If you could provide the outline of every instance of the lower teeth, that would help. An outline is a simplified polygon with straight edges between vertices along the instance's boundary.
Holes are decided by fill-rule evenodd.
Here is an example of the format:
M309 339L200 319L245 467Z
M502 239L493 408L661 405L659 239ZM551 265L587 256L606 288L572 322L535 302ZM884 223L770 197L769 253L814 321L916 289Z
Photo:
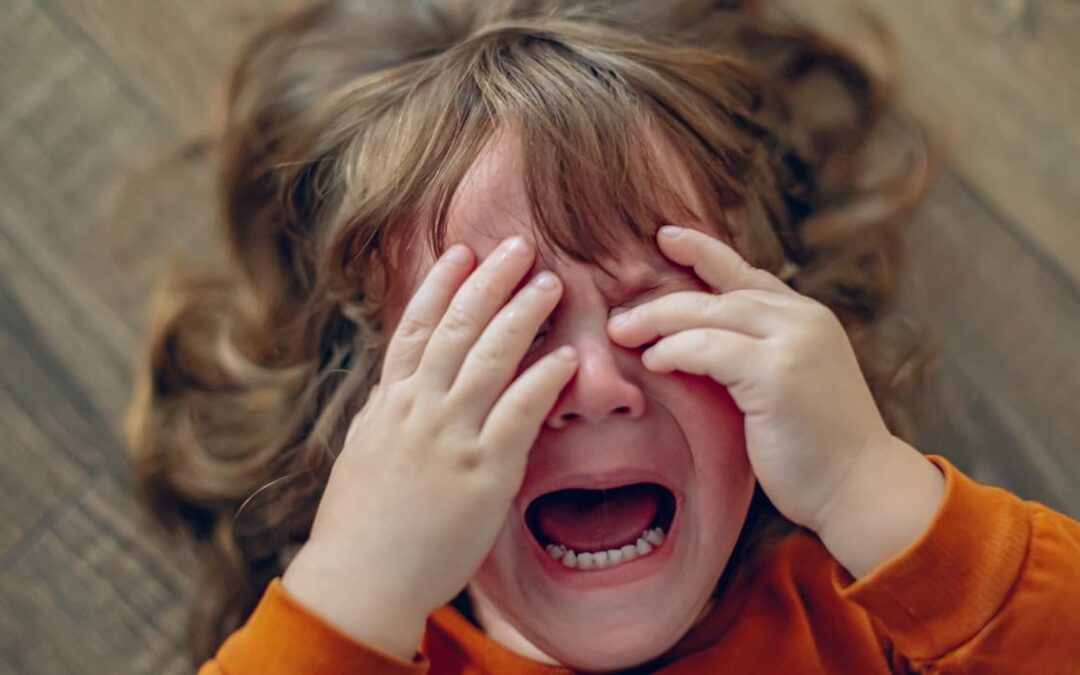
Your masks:
M664 542L665 534L661 527L644 530L635 544L627 544L618 549L612 549L604 551L578 553L560 544L547 544L546 549L552 558L559 561L567 568L588 569L609 567L625 563L637 558L648 554Z

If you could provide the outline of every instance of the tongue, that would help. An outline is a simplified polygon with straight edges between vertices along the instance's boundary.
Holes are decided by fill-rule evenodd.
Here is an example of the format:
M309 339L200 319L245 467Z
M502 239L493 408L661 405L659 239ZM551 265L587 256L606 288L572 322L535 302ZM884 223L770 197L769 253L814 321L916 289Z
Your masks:
M577 489L563 490L540 497L536 503L536 521L542 533L554 542L565 545L575 551L597 551L620 547L634 542L656 519L660 506L659 486L644 484L637 484L608 490L593 490Z

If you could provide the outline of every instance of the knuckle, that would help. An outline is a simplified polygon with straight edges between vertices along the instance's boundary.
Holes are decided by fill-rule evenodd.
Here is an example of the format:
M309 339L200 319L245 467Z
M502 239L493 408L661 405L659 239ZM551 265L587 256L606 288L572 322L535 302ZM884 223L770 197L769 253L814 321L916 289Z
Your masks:
M379 402L387 406L389 414L395 418L405 419L411 416L416 406L416 402L411 386L410 388L405 380L387 384L379 398Z
M466 471L474 471L482 465L487 454L481 446L477 443L471 443L467 444L463 444L457 448L453 454L455 464L458 469Z
M497 282L497 278L495 274L495 270L486 270L469 282L469 289L470 293L480 296L484 301L494 301L500 298L501 294Z
M409 382L410 378L405 378L400 380L380 382L378 391L372 393L372 398L376 400L386 400L393 401L408 400L411 389Z
M448 309L443 319L442 324L443 330L454 335L465 335L470 333L474 322L469 312L458 303L454 303Z
M777 379L784 382L791 381L797 377L802 365L801 352L797 349L787 349L778 354L773 362L773 370Z
M523 336L526 331L526 324L532 312L528 307L524 307L520 303L516 302L505 307L496 320L492 323L492 327L496 329L500 335L511 338L517 338Z
M491 341L487 341L475 346L472 351L473 358L480 364L484 366L491 366L500 363L508 357L508 350L502 345Z
M398 332L399 336L408 340L426 336L431 330L431 324L425 320L415 316L404 316L398 327Z

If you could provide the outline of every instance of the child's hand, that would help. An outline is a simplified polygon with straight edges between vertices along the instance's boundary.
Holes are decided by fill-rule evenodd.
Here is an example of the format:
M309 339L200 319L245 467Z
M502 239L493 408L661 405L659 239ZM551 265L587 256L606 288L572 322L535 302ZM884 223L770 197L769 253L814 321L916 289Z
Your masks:
M696 230L676 229L676 236L658 235L659 249L674 262L693 267L698 276L718 293L675 292L615 315L609 325L609 333L616 342L631 349L665 335L642 355L645 367L656 372L680 371L708 376L726 387L745 416L745 435L749 460L764 491L786 517L819 533L829 524L833 508L849 509L850 500L838 507L833 502L854 493L847 485L849 478L875 463L865 459L894 449L894 440L878 410L841 323L827 307L799 293L765 270L754 268L723 242ZM922 456L917 459L935 470Z
M533 264L534 246L518 237L503 243L469 276L472 255L464 245L452 249L437 262L407 306L388 347L380 382L350 426L343 449L333 468L309 538L284 575L283 584L292 595L355 638L408 660L413 656L428 614L458 593L478 569L500 532L524 476L528 452L559 394L576 370L576 356L569 346L545 356L511 382L540 325L560 299L561 283L551 272L539 274L507 303L509 296ZM465 256L454 261L455 250Z

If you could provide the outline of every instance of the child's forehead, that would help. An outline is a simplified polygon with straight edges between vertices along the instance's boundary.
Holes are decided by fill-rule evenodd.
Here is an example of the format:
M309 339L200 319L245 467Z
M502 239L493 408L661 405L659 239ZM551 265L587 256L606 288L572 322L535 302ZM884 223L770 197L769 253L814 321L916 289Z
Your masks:
M447 246L468 236L473 244L485 243L486 250L493 249L503 238L518 233L534 232L530 204L523 177L524 163L518 140L511 132L500 130L492 135L464 175L453 196L447 215ZM650 149L650 171L664 178L693 211L700 215L707 212L685 163L671 143L651 127L641 127L641 142ZM692 225L681 221L680 225Z
M445 249L457 243L465 243L481 261L506 238L518 234L525 236L537 245L537 258L531 274L544 270L566 271L568 266L587 267L600 288L613 297L628 297L636 291L685 275L685 271L672 263L660 253L647 229L643 239L627 226L624 233L618 234L605 255L589 252L595 262L584 262L551 245L551 238L544 236L534 219L533 206L526 190L522 155L517 136L501 128L489 138L465 172L453 193L445 214L445 228L439 244ZM650 148L650 172L663 179L684 203L680 205L656 204L657 210L665 215L666 222L696 228L714 234L721 228L707 224L701 214L709 213L683 160L673 145L652 128L642 127L642 143ZM437 257L424 227L419 227L407 245L406 268L411 268L409 288L416 288ZM611 231L611 223L594 223L582 221L575 226L581 228L595 227Z
M463 177L451 201L447 214L444 244L448 247L456 243L466 243L482 259L508 237L519 233L539 243L538 232L523 177L522 157L515 137L508 133L497 133L486 144ZM654 147L654 171L666 176L682 197L699 214L703 213L702 202L685 167L671 146L655 136L655 132L643 131L644 135L653 136L649 143ZM668 266L666 260L654 247L635 238L629 231L612 258L612 262L634 262L660 269ZM555 249L540 247L538 258L541 268L548 269L556 265L561 255ZM671 221L686 226L701 225L687 222L673 214ZM590 227L589 223L582 222L579 227Z
M624 302L644 290L675 281L683 281L694 278L693 270L675 264L661 254L654 244L642 242L628 235L618 252L618 258L605 258L602 264L571 260L541 239L530 221L516 221L514 225L481 232L467 229L456 239L448 238L447 244L462 243L469 245L481 260L495 250L506 237L520 234L533 241L537 248L536 258L530 271L522 278L521 285L540 271L551 270L561 275L569 269L582 269L588 273L602 292L616 303Z

